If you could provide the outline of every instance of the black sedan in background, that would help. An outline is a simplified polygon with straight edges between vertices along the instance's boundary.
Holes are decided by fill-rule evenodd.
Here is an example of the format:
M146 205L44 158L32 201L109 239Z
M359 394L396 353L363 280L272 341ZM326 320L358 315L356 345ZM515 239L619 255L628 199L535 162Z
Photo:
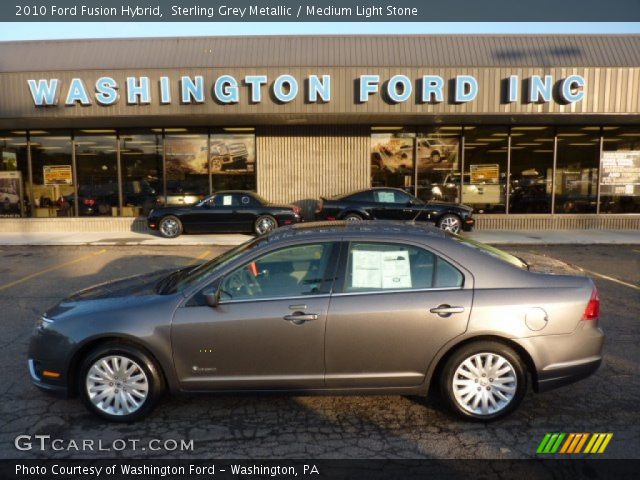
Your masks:
M220 191L196 204L188 206L154 208L149 214L147 220L148 227L153 230L158 230L161 235L168 238L174 238L183 233L254 233L260 235L271 231L280 226L302 222L301 209L295 205L277 204L270 203L253 192L239 191Z
M455 233L471 230L474 224L472 216L472 208L464 205L441 202L425 202L400 189L382 187L362 190L326 199L321 197L316 213L316 219L323 220L344 220L354 222L365 220L402 220L431 221L444 230Z

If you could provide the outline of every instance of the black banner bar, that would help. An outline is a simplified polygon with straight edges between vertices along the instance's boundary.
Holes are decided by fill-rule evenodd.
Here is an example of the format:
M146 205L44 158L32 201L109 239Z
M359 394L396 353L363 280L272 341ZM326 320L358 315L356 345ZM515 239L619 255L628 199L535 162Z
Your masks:
M263 460L119 460L0 460L0 478L9 480L103 480L138 479L143 480L170 479L174 480L251 479L364 479L371 480L394 479L445 479L449 480L464 479L546 480L550 478L580 480L610 479L623 480L636 479L640 460L580 459L567 460L549 460L543 459L521 460Z
M640 0L586 0L574 1L540 0L521 1L507 0L457 0L453 1L431 0L188 0L98 0L18 0L14 2L0 2L0 21L7 22L251 22L531 22L640 22Z

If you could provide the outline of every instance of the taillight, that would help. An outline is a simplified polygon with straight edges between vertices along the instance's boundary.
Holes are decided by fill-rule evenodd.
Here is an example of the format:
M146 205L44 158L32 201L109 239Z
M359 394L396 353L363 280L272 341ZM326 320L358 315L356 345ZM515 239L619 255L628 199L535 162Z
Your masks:
M292 209L293 209L293 213L297 215L299 215L301 212L301 208L297 206L293 206Z
M600 301L598 292L596 287L594 285L591 295L590 299L587 305L583 314L582 320L598 320L599 316Z
M84 199L83 204L89 206L94 206L96 204L96 200L94 199Z

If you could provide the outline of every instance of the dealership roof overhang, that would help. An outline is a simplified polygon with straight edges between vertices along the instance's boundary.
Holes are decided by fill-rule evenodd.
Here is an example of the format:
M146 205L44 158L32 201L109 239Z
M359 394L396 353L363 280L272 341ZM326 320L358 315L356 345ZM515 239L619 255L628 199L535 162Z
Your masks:
M0 128L135 127L190 125L405 124L469 123L504 124L622 124L638 122L640 111L640 35L436 35L368 36L345 36L213 37L0 42ZM105 76L115 79L120 97L117 103L105 107L91 97L90 104L65 105L65 97L74 78L80 78L92 96L96 80ZM28 86L28 80L60 80L59 104L36 107ZM291 102L278 102L268 90L274 79L283 74L291 75L300 82L300 96ZM569 105L556 101L555 90L569 75L578 75L585 80L583 100ZM413 83L414 95L407 101L391 102L382 95L386 84L393 75L404 75ZM223 105L212 96L215 82L222 74L237 78L240 91L239 101ZM331 76L331 100L324 102L309 102L304 93L310 75ZM129 77L150 78L151 100L148 104L129 104L126 100L126 82ZM544 78L551 75L555 97L546 102L530 102L524 97L533 76ZM457 75L471 75L479 84L477 97L469 103L450 100ZM191 78L202 76L207 99L197 104L179 101L183 76ZM443 78L444 99L440 102L420 101L418 94L425 74ZM268 79L261 102L252 102L243 80L246 75L265 75ZM378 92L363 102L358 99L358 84L362 75L379 75ZM504 98L504 83L512 76L517 76L518 92L517 99L509 101ZM174 101L161 103L158 82L164 76Z
M0 42L0 72L87 70L140 69L299 67L491 67L640 67L640 35L353 35L349 36L276 36L206 37L105 39Z

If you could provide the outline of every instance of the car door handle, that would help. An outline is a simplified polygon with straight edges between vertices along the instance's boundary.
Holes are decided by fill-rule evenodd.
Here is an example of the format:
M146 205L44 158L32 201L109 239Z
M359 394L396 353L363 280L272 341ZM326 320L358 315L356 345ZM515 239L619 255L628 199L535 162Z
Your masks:
M296 313L292 314L283 316L284 320L288 321L296 325L300 325L308 321L312 321L317 320L318 314L313 313L309 314L301 313Z
M463 313L465 309L460 306L451 306L447 304L442 304L437 307L431 308L430 312L438 315L442 317L448 317L456 313Z

